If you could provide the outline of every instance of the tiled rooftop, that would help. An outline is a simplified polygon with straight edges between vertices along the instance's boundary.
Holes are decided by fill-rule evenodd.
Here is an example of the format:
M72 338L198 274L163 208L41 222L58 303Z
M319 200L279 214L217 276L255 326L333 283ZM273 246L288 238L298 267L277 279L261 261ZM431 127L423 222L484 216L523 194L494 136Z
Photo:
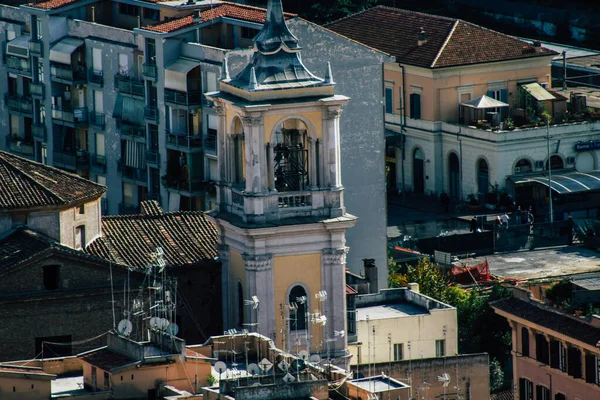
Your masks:
M66 206L97 198L106 191L106 187L92 182L74 174L68 173L59 169L13 155L0 150L0 210L5 211L27 208L49 206Z
M564 335L589 345L596 346L600 339L600 329L589 324L564 314L560 311L548 308L541 304L526 301L515 298L509 298L496 301L491 303L492 307L516 317L538 325L547 329Z
M468 22L456 19L382 6L373 8L333 22L325 26L333 31L364 44L395 56L397 62L427 68L438 68L527 58L558 54L542 47L538 53L533 45L504 34L490 30ZM419 46L418 39L422 28L425 32L426 42Z
M206 9L200 12L200 18L195 20L205 22L225 17L251 22L264 23L266 16L266 9L238 4L232 3L223 3L213 8ZM166 33L178 30L196 23L192 15L191 16L175 19L153 25L145 26L142 29L160 33ZM294 18L296 14L284 13L285 19Z
M137 362L134 360L121 354L114 352L106 348L103 348L96 351L82 355L79 358L88 363L96 367L106 371L111 371L112 369L122 367Z
M83 0L50 0L37 3L31 3L27 4L27 6L40 9L47 10L52 10L56 9L72 4L82 1Z
M212 260L217 256L216 246L217 240L217 233L215 228L206 218L202 212L163 212L157 202L151 201L155 204L142 204L143 214L120 216L105 216L102 220L103 237L97 239L86 248L86 252L123 265L141 268L145 268L149 260L149 255L155 252L159 246L164 250L164 260L168 266L188 266Z

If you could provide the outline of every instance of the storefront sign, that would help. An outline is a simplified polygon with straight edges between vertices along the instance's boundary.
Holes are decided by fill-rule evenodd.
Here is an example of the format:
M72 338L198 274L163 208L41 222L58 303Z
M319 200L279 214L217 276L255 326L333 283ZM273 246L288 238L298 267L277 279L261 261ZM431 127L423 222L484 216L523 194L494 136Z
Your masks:
M585 142L577 142L575 145L575 151L584 151L595 150L600 149L600 141L589 141Z

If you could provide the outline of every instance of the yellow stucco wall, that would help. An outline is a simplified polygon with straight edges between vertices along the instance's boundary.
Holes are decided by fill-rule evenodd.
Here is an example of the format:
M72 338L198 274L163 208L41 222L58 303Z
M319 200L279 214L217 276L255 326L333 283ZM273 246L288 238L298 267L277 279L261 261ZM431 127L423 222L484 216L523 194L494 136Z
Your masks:
M265 143L271 142L272 131L278 122L282 119L291 115L288 111L287 113L268 115L264 117L264 130L265 138L264 136ZM322 113L317 111L313 112L308 112L297 114L303 117L310 122L313 126L315 130L315 138L322 138Z
M239 280L241 282L244 293L243 294L246 299L249 296L246 292L246 280L245 263L240 253L232 250L230 252L230 277L231 309L232 326L237 326L237 322L236 318L238 310L237 297L237 284ZM243 312L246 312L245 308Z
M321 273L321 254L309 254L307 255L281 256L273 258L275 289L275 309L279 312L280 304L287 304L289 290L296 284L302 283L308 290L309 305L308 312L312 313L316 311L320 305L315 298L315 293L322 290ZM318 326L312 325L312 337L313 351L318 351L322 336L322 329ZM282 319L278 316L275 322L276 328L276 332L281 332L282 326ZM281 346L281 338L277 337L276 346Z

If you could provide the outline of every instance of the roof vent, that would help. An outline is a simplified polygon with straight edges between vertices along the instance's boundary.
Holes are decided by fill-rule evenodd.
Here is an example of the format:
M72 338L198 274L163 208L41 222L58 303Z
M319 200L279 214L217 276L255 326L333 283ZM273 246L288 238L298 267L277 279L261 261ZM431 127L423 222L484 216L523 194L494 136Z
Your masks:
M186 4L187 5L193 5L195 4L195 0L188 0Z
M542 48L541 41L537 40L534 40L533 42L533 46L535 50L536 54L537 53L541 52Z
M423 27L421 27L420 30L418 37L418 46L421 46L427 42L427 35Z

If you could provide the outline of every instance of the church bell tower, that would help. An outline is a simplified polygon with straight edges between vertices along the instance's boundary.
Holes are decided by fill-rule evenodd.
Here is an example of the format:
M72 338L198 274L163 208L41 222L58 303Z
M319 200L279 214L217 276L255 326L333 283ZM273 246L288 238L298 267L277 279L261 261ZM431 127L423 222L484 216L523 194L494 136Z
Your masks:
M345 271L345 232L355 224L356 218L345 211L340 170L340 138L339 123L342 106L350 99L334 93L335 83L328 63L323 65L324 78L315 77L303 64L298 39L288 30L280 0L269 0L265 24L254 40L254 51L251 61L237 76L230 78L226 61L219 92L206 94L215 104L219 120L218 139L217 203L210 215L219 232L218 250L222 266L223 302L223 324L225 329L247 329L271 337L279 348L293 352L304 349L322 356L343 357L347 341L341 332L346 330Z

